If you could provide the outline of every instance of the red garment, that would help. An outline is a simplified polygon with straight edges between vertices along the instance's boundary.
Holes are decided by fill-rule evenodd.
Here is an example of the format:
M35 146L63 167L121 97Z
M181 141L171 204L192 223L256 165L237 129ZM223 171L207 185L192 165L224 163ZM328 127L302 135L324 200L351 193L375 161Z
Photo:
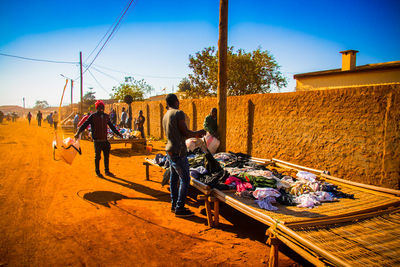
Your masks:
M234 183L236 185L237 191L237 192L241 192L252 188L252 185L248 182L244 182L239 179L239 178L232 176L231 176L226 179L225 184L229 185L230 184Z
M90 115L91 114L87 115L86 115L78 122L77 127L79 127L87 120Z

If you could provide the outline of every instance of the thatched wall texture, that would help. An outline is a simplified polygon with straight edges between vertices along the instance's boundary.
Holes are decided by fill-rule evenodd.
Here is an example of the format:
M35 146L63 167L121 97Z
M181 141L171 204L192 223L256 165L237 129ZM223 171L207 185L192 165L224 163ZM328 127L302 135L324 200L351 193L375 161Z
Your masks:
M383 85L357 88L345 88L332 90L250 95L235 97L228 97L227 134L227 151L248 153L256 157L267 158L276 158L302 165L328 171L334 176L354 181L391 188L399 189L400 171L400 85ZM133 113L135 117L139 109L143 110L147 120L145 132L157 138L164 138L161 123L162 116L165 112L163 100L152 102L136 102L132 104ZM212 107L217 107L217 98L205 98L192 100L182 100L180 106L190 119L189 128L197 130L202 128L203 120ZM113 104L117 106L122 104Z

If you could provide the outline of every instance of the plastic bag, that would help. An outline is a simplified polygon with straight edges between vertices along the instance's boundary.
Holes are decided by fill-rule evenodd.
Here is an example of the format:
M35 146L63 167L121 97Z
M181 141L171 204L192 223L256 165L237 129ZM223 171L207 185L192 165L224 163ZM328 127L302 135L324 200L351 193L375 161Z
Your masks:
M215 154L220 144L220 142L217 138L213 136L208 133L207 133L205 138L208 150L211 152L209 153Z
M56 154L62 160L67 163L71 165L77 153L81 154L80 142L80 138L76 140L75 139L70 137L66 138L63 141L61 138L56 135L54 140L53 143L53 156L54 160L58 160L56 158Z
M189 138L185 140L186 146L189 151L193 151L197 148L200 147L204 153L205 151L204 144L202 140L198 138Z

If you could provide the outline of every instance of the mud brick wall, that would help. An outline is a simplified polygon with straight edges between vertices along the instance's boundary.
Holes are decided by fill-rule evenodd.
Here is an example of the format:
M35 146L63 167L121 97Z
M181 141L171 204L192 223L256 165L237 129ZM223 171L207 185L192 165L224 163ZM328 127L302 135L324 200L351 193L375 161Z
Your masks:
M335 176L359 182L399 189L400 160L399 145L400 138L399 125L399 86L378 86L370 87L320 91L302 92L282 94L270 94L263 97L251 97L254 107L254 129L251 139L252 147L251 154L261 157L273 157L324 170L328 170Z
M400 189L400 85L386 85L355 88L345 88L332 90L250 95L234 97L228 97L227 108L227 151L241 152L262 158L275 158L318 169L330 171L332 175L349 180L396 189ZM180 101L180 108L190 117L189 128L195 130L202 129L204 118L209 114L211 107L217 107L217 98L203 98L205 99L184 100ZM149 132L145 129L146 134L159 138L164 138L161 123L162 117L166 110L164 101L134 102L131 107L141 107L146 117Z

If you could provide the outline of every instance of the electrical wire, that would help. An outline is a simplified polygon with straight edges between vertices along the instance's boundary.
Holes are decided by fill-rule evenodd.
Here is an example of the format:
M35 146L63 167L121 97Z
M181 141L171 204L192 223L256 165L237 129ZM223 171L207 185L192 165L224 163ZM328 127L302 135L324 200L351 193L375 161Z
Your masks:
M85 73L91 66L97 58L104 48L106 44L107 44L111 37L114 33L119 25L122 19L125 15L131 5L133 1L134 0L130 0L129 4L125 9L122 15L119 19L117 23L114 27L113 29L104 43L99 50L96 55L88 66L83 73Z
M116 70L106 67L98 65L93 65L99 68L101 68L112 71L124 74L128 74L130 75L142 77L147 78L152 78L169 79L181 79L184 77L170 76L158 76L144 75L140 74L132 73Z
M96 46L90 53L85 62L85 65L89 60L91 56L96 50L99 46L109 33L116 23L117 23L119 17L120 18L122 16L123 12L126 8L126 6L121 12L114 22L109 28L102 38L101 39Z
M113 76L101 71L96 68L92 66L92 69L110 78L114 80L119 83L121 82L121 81L114 77Z
M110 95L110 92L105 89L99 82L95 77L89 69L88 71L89 73L99 86L104 91L108 94Z
M0 53L1 56L4 56L17 58L26 60L42 62L52 63L67 64L79 64L79 62L73 62L63 61L59 61L43 59L38 59L25 57L13 55L2 53Z

